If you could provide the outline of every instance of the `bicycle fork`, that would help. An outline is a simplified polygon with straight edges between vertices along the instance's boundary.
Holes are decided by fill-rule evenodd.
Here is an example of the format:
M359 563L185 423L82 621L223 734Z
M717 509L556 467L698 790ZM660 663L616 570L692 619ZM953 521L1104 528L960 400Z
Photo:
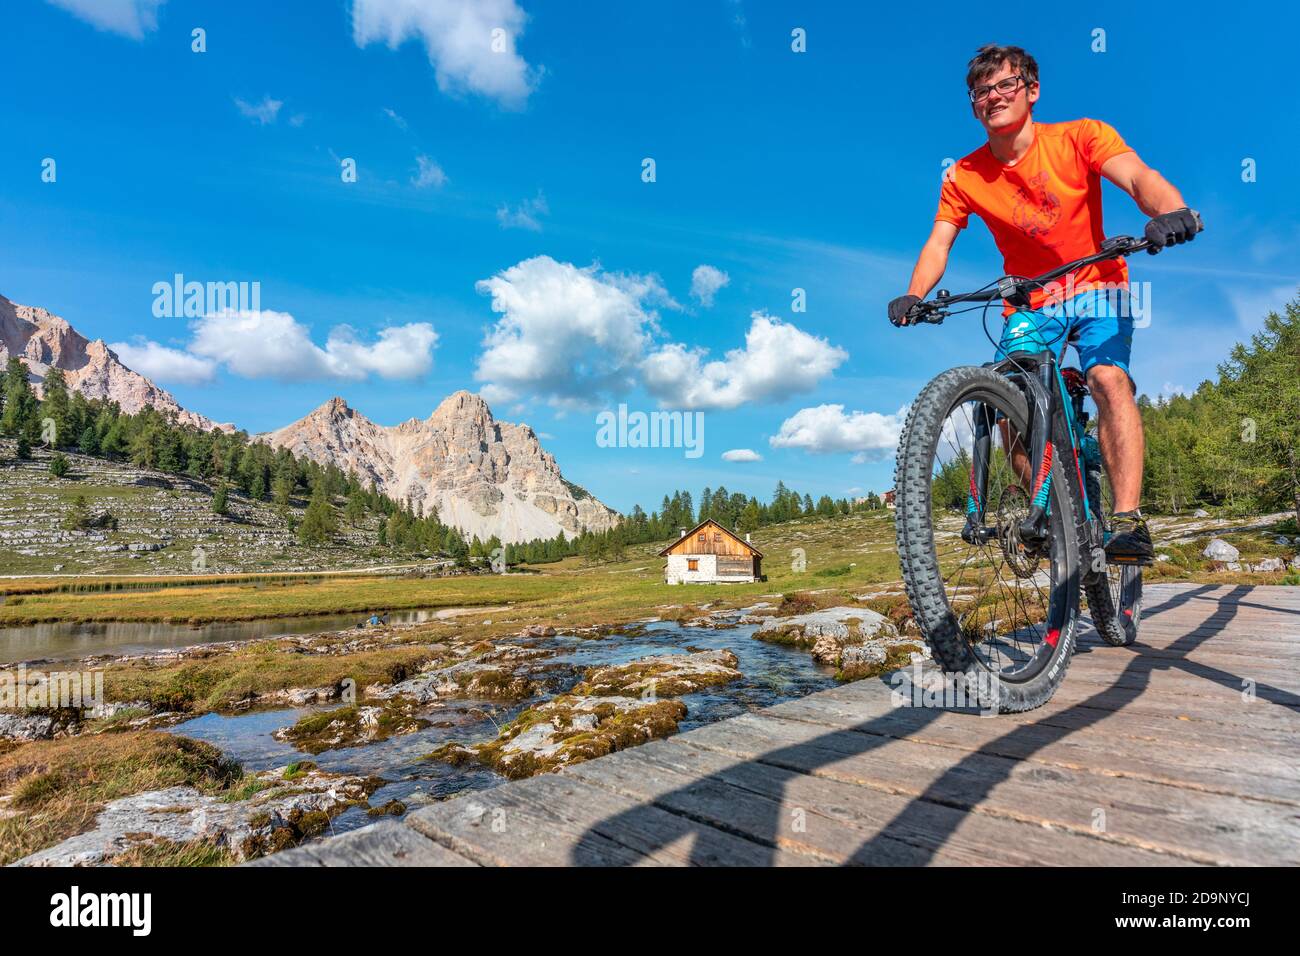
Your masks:
M1054 410L1053 365L1018 356L1017 371L1008 376L1013 379L1033 379L1025 382L1025 392L1031 403L1028 434L1029 448L1024 450L1023 436L1015 434L1008 423L1005 440L1008 462L1021 480L1029 484L1030 507L1026 516L1017 529L1020 539L1029 551L1040 550L1047 540L1047 517L1050 512L1053 444L1050 440ZM997 535L997 529L985 527L988 475L993 447L993 432L997 424L995 410L989 405L980 403L975 414L971 469L969 473L965 524L960 537L969 544L982 544ZM1031 471L1028 476L1019 474L1014 462L1015 444L1027 453Z
M1053 398L1055 394L1054 369L1050 363L1038 363L1030 372L1037 387L1032 386L1026 390L1031 402L1029 431L1030 453L1029 461L1034 465L1029 511L1018 530L1022 542L1029 551L1040 550L1048 538L1047 520L1052 480L1053 444L1051 440L1053 416Z

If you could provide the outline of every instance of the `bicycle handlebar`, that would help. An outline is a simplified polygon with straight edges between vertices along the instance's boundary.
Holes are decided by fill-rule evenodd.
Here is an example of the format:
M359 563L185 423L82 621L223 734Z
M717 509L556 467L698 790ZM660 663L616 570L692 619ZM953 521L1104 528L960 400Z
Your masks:
M1096 253L1062 265L1036 277L1005 276L999 279L994 288L956 295L940 290L933 299L916 303L910 311L911 324L927 323L940 324L946 319L948 307L961 302L978 303L1010 298L1029 289L1042 286L1085 266L1112 259L1129 256L1152 247L1150 241L1126 235L1103 239L1100 250ZM1204 228L1199 214L1193 210L1199 232Z

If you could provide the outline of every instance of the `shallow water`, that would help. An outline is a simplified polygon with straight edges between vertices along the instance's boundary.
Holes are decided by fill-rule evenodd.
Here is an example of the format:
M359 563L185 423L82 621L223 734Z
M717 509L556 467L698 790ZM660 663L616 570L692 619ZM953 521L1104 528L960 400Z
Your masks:
M178 649L204 643L230 642L347 629L367 619L371 612L359 612L233 622L218 622L197 626L151 622L60 622L0 628L0 664L39 660L64 661L99 654L126 655ZM388 624L419 623L463 612L462 607L388 611Z
M464 791L486 789L505 781L493 771L477 767L455 767L421 758L446 742L476 743L495 738L498 727L526 707L569 689L581 679L583 669L591 666L624 663L642 657L701 649L727 648L737 655L743 678L679 698L689 710L679 727L682 731L834 686L833 668L813 664L808 650L754 640L752 624L723 629L688 628L669 621L595 639L556 636L536 643L560 652L546 663L568 665L548 673L545 693L531 700L507 706L479 701L454 701L435 706L422 715L440 725L378 743L309 755L271 737L275 730L292 725L310 710L286 709L235 716L206 715L173 727L173 732L215 744L253 771L283 766L296 760L312 760L325 770L383 777L390 782L370 798L375 807L391 799L399 799L411 809ZM374 821L363 809L351 808L333 820L333 833L345 832Z

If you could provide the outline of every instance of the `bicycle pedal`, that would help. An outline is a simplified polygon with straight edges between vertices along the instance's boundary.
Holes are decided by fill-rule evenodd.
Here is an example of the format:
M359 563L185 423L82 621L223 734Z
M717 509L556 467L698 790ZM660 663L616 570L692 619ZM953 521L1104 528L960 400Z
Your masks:
M1117 565L1135 566L1144 567L1150 566L1155 563L1153 558L1142 558L1130 556L1107 556L1107 563Z

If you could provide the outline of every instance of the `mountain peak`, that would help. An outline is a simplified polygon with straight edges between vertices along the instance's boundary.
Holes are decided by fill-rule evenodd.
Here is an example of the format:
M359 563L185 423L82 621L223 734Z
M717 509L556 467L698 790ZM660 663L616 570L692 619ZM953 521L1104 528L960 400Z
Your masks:
M431 419L465 418L470 417L476 418L481 417L491 420L493 416L489 407L481 396L464 389L460 389L447 396L435 409L430 416Z
M483 397L463 389L442 400L427 420L411 419L393 427L378 426L336 397L305 418L257 438L275 447L285 447L324 466L331 464L373 482L377 489L395 500L422 505L426 515L436 508L441 520L485 541L494 535L505 543L580 534L585 528L599 532L618 524L619 515L591 496L577 494L562 475L553 457L542 448L530 427L495 421Z
M124 413L133 414L151 406L166 415L174 415L180 423L208 430L215 428L233 430L232 426L218 424L203 416L183 408L172 395L144 376L124 365L116 354L100 339L89 340L64 319L42 308L20 305L0 295L0 363L10 357L21 358L26 364L35 389L39 395L44 377L52 367L64 371L66 384L89 399L101 399L117 403Z
M316 409L313 415L333 418L338 417L350 417L354 412L341 396L334 396Z

